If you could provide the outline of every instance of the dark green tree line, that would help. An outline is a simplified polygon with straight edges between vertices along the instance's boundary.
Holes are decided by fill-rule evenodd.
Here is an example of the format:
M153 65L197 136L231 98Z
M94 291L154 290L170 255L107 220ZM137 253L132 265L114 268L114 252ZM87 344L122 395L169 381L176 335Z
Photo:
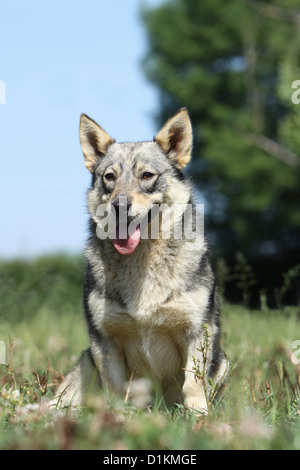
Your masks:
M188 107L194 129L194 145L193 160L190 171L197 183L201 196L206 205L206 226L215 241L215 249L231 263L236 252L243 252L251 263L266 263L272 271L274 262L280 262L283 270L300 261L300 104L297 105L297 83L293 83L300 78L300 0L257 1L253 0L170 0L155 9L143 9L142 17L148 33L149 49L144 62L144 70L149 80L160 89L160 106L156 117L159 126L181 106Z

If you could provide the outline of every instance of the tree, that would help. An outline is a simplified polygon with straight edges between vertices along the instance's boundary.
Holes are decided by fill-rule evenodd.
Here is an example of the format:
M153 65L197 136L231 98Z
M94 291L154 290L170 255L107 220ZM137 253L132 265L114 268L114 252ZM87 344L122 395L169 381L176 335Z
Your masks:
M149 50L144 62L145 75L160 89L160 108L156 117L159 126L182 105L188 108L194 128L194 145L193 162L190 171L197 183L202 199L205 203L207 226L219 253L231 262L236 252L243 252L254 265L265 261L280 260L282 269L296 263L300 255L300 105L295 104L297 100L297 81L300 77L300 9L298 0L257 1L253 0L170 0L155 9L143 9L142 15L148 34Z

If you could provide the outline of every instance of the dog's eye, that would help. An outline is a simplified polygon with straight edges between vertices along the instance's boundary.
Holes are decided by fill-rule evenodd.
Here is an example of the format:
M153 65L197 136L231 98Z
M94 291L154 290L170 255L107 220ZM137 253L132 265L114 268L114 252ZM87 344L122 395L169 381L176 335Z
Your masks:
M142 176L142 179L147 180L151 179L154 175L153 173L149 172L144 172Z
M108 181L113 181L115 180L115 176L114 173L108 173L104 175L104 178Z

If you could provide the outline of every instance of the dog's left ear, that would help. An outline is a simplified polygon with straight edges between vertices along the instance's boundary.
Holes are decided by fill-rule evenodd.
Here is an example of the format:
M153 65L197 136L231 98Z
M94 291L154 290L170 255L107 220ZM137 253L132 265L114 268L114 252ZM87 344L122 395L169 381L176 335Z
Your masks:
M153 140L158 143L168 158L172 160L177 168L182 169L188 164L191 158L192 142L192 128L190 119L186 108L181 108L176 115L169 119Z
M115 142L105 131L105 130L94 121L85 114L82 114L80 120L80 137L81 145L85 159L85 165L91 173L92 173L100 157L104 155L111 144Z

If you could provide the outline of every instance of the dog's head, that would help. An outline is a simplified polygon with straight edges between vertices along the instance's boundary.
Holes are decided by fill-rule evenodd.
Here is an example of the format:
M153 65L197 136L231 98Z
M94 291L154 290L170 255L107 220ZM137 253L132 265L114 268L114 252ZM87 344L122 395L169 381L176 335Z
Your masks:
M104 129L86 115L82 113L80 123L80 139L85 161L85 165L92 174L92 187L89 193L88 200L89 210L94 221L101 227L105 218L106 223L113 218L115 222L111 224L114 234L107 232L108 238L112 238L115 247L121 254L131 254L140 242L142 227L148 226L153 217L153 208L166 204L170 205L175 203L186 204L191 196L188 186L184 181L182 170L190 160L192 144L192 129L187 110L183 108L168 121L156 136L152 142L124 143L117 143L106 133Z

